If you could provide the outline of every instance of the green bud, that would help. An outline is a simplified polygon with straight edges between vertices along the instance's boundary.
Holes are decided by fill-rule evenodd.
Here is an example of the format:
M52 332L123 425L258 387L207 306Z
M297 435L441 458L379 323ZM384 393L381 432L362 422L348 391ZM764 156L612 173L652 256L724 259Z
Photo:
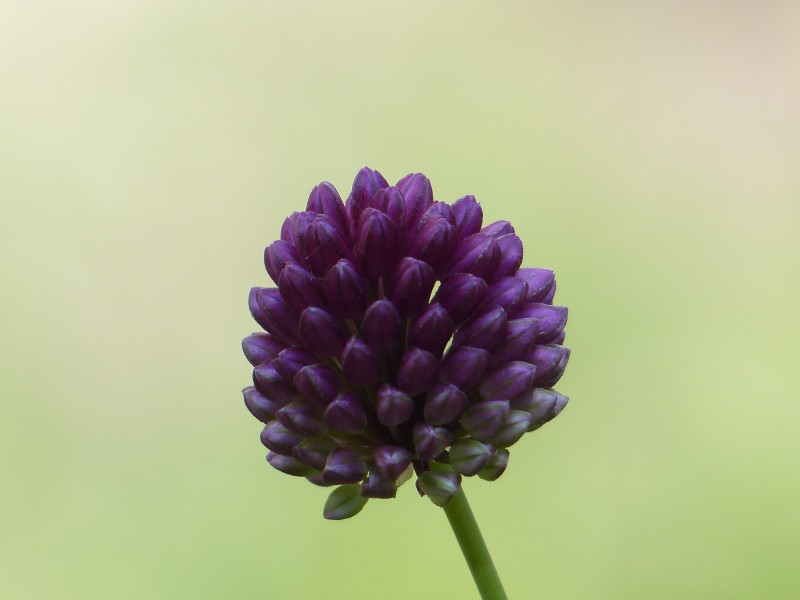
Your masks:
M449 458L450 464L454 471L463 475L472 476L476 474L485 467L495 450L488 445L473 439L461 439L454 443L449 450Z
M362 510L368 499L360 495L360 484L350 484L346 485L341 485L331 492L324 506L323 513L324 518L331 520L340 520L350 518L357 514Z
M420 488L430 499L436 505L442 507L448 503L460 488L461 475L451 472L426 471L418 477L418 484Z
M493 481L499 478L503 473L507 466L509 458L509 451L506 449L498 449L496 452L488 462L486 466L477 473L479 478L489 481Z

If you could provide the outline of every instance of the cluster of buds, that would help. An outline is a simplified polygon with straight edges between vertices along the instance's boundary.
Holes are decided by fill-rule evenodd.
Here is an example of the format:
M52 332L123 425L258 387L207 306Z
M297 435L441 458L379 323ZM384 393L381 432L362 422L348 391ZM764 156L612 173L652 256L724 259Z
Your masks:
M400 485L416 473L418 490L443 506L459 488L462 475L494 480L505 471L511 444L555 417L564 408L568 398L552 390L566 367L570 351L562 345L568 309L552 305L556 282L552 270L522 267L523 245L509 221L499 221L483 226L483 211L473 196L465 196L450 204L434 200L430 182L423 174L410 174L391 187L380 173L365 167L358 173L346 203L331 184L324 182L312 189L305 212L295 212L284 221L280 238L265 249L265 267L278 288L252 288L248 299L251 315L264 330L243 339L244 354L253 366L253 386L243 389L246 408L265 425L261 434L269 464L286 474L303 477L320 486L338 486L330 495L323 511L325 518L343 519L358 513L369 498L392 498Z

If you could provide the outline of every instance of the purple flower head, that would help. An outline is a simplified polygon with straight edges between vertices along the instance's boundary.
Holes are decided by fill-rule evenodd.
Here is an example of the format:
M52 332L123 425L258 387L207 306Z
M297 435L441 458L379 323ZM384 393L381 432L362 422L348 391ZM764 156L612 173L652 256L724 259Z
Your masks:
M563 373L571 352L563 344L568 309L553 304L555 276L545 268L522 268L523 244L508 220L485 224L483 210L473 195L448 203L435 200L429 179L419 173L409 174L392 186L379 172L366 167L358 173L346 202L329 182L313 187L305 209L286 218L278 239L265 248L264 264L275 286L251 288L248 308L262 330L245 338L242 349L253 368L253 385L243 391L246 408L262 423L261 441L268 450L267 460L274 468L320 486L336 486L323 510L325 518L345 519L359 512L370 498L394 498L398 487L416 473L418 490L439 505L446 504L461 484L461 477L499 478L509 462L509 447L560 414L568 398L552 389Z

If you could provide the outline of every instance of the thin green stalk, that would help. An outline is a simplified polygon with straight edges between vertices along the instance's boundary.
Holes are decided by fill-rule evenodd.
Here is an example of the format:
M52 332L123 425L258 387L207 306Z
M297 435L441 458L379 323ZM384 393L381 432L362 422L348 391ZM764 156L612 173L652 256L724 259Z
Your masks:
M479 528L462 487L443 508L457 539L480 594L483 600L508 600Z

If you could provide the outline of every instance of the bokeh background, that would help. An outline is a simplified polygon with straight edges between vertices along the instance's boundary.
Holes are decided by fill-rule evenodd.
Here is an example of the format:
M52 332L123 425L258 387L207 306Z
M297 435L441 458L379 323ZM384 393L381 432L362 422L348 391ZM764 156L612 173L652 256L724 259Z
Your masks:
M0 4L0 533L0 597L11 599L384 599L476 597L472 582L442 512L406 485L395 501L372 501L355 520L328 523L320 515L328 491L280 474L264 463L258 424L245 410L239 392L251 376L238 342L255 328L245 305L250 285L267 285L261 254L288 213L304 206L310 187L327 178L345 195L357 170L367 163L393 180L420 169L431 178L438 200L476 194L489 220L511 219L525 244L527 265L555 268L559 282L558 302L571 307L567 341L574 355L559 389L573 400L560 418L514 446L509 471L494 484L469 479L465 486L511 598L563 599L800 598L800 448L797 367L800 356L800 5L796 2L368 2L127 0L70 2L6 0Z

